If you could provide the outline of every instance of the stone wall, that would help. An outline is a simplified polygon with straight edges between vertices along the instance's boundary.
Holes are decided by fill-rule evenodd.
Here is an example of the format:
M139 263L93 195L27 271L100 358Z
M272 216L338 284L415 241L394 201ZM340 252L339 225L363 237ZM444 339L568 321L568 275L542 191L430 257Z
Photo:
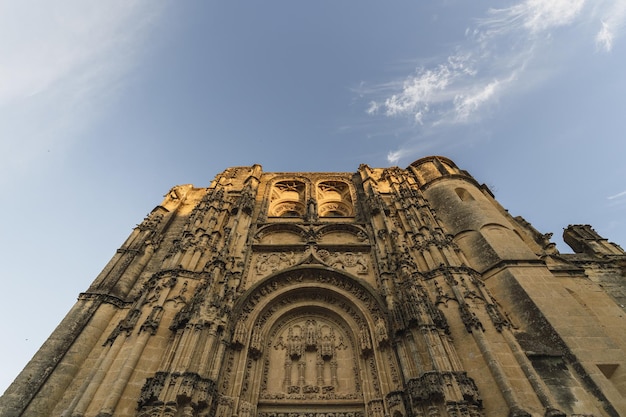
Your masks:
M108 416L339 417L617 416L626 414L626 345L624 252L586 226L569 226L565 238L578 253L560 255L550 240L522 218L510 216L487 189L445 157L425 157L405 169L359 167L355 173L266 173L258 166L228 168L207 187L177 186L135 229L57 329L0 400L0 416L33 416L104 417Z

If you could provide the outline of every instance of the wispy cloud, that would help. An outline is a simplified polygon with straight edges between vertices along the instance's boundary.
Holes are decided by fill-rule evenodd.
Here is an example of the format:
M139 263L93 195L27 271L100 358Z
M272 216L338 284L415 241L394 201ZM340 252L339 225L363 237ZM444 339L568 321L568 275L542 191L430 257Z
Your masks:
M621 192L620 192L616 194L612 195L606 198L609 200L613 200L622 197L626 197L626 190Z
M599 48L608 52L612 51L614 39L624 30L624 23L626 20L626 0L619 1L616 1L607 8L602 17L600 24L601 26L596 35L596 42Z
M616 209L623 209L626 205L626 190L622 191L607 197L607 206Z
M0 121L0 161L3 171L23 167L30 167L37 154L53 147L62 147L72 140L71 131L89 124L107 98L113 94L119 82L136 61L138 48L150 25L163 7L147 0L116 0L104 2L86 2L79 0L63 0L52 2L26 0L17 2L1 2L0 8L0 107L3 117Z
M414 125L415 136L430 134L433 130L447 126L477 122L489 115L500 98L537 83L533 76L546 71L538 71L539 62L547 62L536 58L546 53L546 45L558 41L554 35L560 30L570 28L578 35L586 37L591 45L594 39L599 49L610 52L616 39L623 31L626 18L626 0L601 0L592 4L583 0L524 0L505 8L491 8L466 31L466 37L453 48L455 52L432 64L417 67L414 73L400 82L396 81L361 89L364 95L372 98L366 111L371 115L382 115L392 118L405 118ZM413 145L409 141L399 149L388 153L388 160L395 164L401 157L408 156Z
M526 30L529 34L534 35L562 26L570 24L576 19L581 12L586 0L553 0L549 1L535 0L527 0L506 8L498 9L493 8L488 10L488 17L481 20L481 26L485 29L487 34L495 34L499 32L507 32L521 29Z

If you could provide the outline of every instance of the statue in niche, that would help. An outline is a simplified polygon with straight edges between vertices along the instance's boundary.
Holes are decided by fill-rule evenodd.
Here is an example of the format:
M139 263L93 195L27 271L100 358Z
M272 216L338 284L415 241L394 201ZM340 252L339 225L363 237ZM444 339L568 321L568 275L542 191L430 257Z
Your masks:
M290 327L288 331L288 335L287 340L288 340L287 349L287 353L291 359L295 359L300 358L303 352L303 342L301 337L297 332L294 336L294 329ZM299 328L297 326L297 331Z
M368 352L372 350L371 340L370 336L369 331L366 327L362 327L360 330L359 335L359 339L361 350L364 352Z
M247 329L244 322L242 321L238 321L236 325L233 337L233 343L239 345L243 346L245 343L246 338L247 334Z
M375 330L376 332L376 339L379 344L380 345L384 344L388 342L388 336L387 329L385 321L382 317L379 317L376 322Z
M317 203L315 199L311 198L310 198L307 203L307 219L310 221L316 221L317 219Z
M250 352L253 358L257 359L261 355L262 349L261 331L261 327L258 323L253 329L252 334L250 346Z
M315 348L317 344L317 333L316 322L313 320L308 320L306 323L306 335L305 333L307 349L308 348Z
M322 337L322 339L320 349L320 354L323 359L328 359L332 357L333 355L334 346L333 345L333 339L335 338L329 335L326 335Z

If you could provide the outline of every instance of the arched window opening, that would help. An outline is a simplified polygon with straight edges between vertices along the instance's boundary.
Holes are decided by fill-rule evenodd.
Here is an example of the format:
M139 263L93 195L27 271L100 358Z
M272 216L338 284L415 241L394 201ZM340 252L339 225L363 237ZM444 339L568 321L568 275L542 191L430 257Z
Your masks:
M303 217L306 211L304 202L306 187L303 182L295 180L283 181L275 183L271 190L270 199L270 205L268 213L270 217L285 217L294 218Z
M462 188L458 187L460 188L456 188L455 191L458 196L461 200L462 201L473 201L474 199L473 197L466 189Z
M350 217L354 215L353 205L350 188L347 183L340 181L323 181L318 184L317 189L318 213L320 217Z

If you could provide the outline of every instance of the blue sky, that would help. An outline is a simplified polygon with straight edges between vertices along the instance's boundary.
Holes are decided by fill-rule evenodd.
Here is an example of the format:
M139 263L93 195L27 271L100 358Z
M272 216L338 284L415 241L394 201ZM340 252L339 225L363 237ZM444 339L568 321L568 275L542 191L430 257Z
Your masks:
M74 0L45 1L0 1L0 174L3 214L0 224L4 300L0 305L0 332L9 343L0 345L0 393L10 383L130 233L173 185L190 183L206 187L217 173L230 166L261 164L266 171L355 171L359 164L405 167L418 158L434 154L445 155L492 188L497 199L514 215L522 215L543 233L553 232L560 251L569 251L560 238L563 228L572 223L590 223L607 239L626 245L626 75L626 0L571 0L396 2L367 1L263 2L110 0L106 2Z

